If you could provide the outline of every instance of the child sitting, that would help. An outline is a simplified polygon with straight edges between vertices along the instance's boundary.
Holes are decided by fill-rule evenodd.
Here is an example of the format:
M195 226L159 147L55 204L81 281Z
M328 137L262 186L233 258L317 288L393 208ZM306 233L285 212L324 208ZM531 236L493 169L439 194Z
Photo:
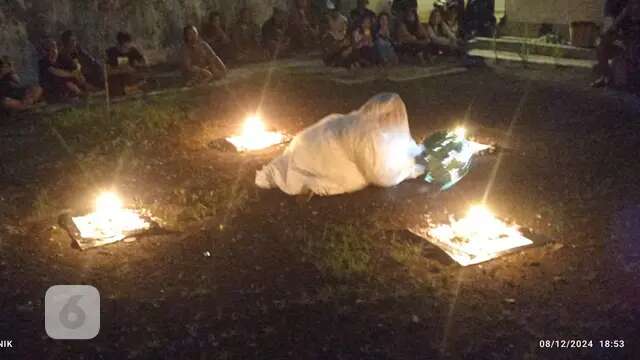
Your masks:
M106 53L107 57L108 71L109 76L108 81L110 94L117 96L127 95L141 91L141 87L145 84L144 76L143 72L145 71L147 65L147 61L140 51L133 45L131 34L124 32L117 33L117 46L108 49Z
M20 84L20 79L8 57L4 56L0 58L0 113L4 113L7 111L19 111L27 109L34 104L39 101L42 95L42 90L39 86L25 87Z
M338 10L332 9L328 16L328 30L322 39L323 59L324 63L328 66L349 68L357 66L357 57L350 40L347 35L348 21Z
M366 16L361 18L360 24L353 30L353 41L354 47L358 54L360 66L369 66L378 64L377 52L375 47L372 26L372 17Z
M391 34L390 25L390 17L388 13L382 12L378 18L378 29L376 36L375 43L379 61L383 65L397 65L399 62L398 57L395 51Z

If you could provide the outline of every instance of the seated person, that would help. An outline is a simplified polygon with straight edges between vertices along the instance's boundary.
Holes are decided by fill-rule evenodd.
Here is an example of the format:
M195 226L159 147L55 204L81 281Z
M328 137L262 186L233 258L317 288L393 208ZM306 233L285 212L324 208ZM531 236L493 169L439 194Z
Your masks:
M439 8L434 8L430 15L428 24L426 28L427 33L432 45L433 51L435 55L442 53L458 53L462 50L456 36L451 30L443 19L442 12Z
M619 54L613 60L611 64L611 84L616 87L625 90L636 91L640 90L640 0L629 0L626 10L627 22L621 43L622 47Z
M391 10L393 15L401 18L406 12L407 11L411 9L416 9L418 8L418 4L417 0L393 0L392 6Z
M210 13L208 21L204 26L203 33L203 38L221 58L224 61L229 61L233 59L233 44L231 38L228 34L223 24L221 14L215 11Z
M124 32L117 33L117 45L107 50L108 77L109 93L115 96L120 96L127 95L141 91L142 86L145 84L144 71L146 70L147 62L145 58L142 54L133 44L131 34Z
M489 37L493 37L496 28L495 7L495 0L469 0L464 14L465 26L464 33L471 37L480 36Z
M323 61L327 66L338 67L344 67L348 68L357 67L357 55L347 34L348 24L348 20L335 8L329 12L327 21L328 23L328 28L326 33L323 37L321 42L323 53Z
M371 10L366 7L369 5L369 0L358 0L356 7L350 13L350 20L351 24L360 24L364 17L368 17L371 19L377 19L376 14ZM374 20L373 28L376 25Z
M456 37L456 38L460 39L463 37L462 30L460 23L460 16L461 12L457 1L449 1L446 5L443 10L443 15L445 23Z
M594 87L600 87L608 85L611 79L611 69L608 62L624 53L624 41L630 38L631 32L630 9L629 4L632 2L628 0L608 0L605 2L603 26L599 44L596 50L598 63L595 69L597 73L600 77L591 85Z
M382 12L378 18L378 29L375 38L375 44L379 60L382 65L397 65L399 62L397 55L394 48L390 27L390 17L388 13Z
M238 18L232 29L232 37L236 59L238 62L249 62L262 60L264 58L263 53L259 46L258 38L259 34L259 27L255 24L250 8L244 7L239 12Z
M74 71L78 66L86 79L87 87L85 90L95 91L104 88L104 72L102 64L88 53L87 51L80 46L77 38L72 31L68 30L61 34L61 41L59 51L59 57L58 61L62 69L69 71Z
M200 39L198 31L195 26L189 25L183 29L184 45L182 51L182 68L188 85L200 84L209 82L215 80L221 79L225 76L227 71L226 67L222 61L208 44L204 41Z
M295 0L293 8L289 15L288 26L289 37L291 38L291 42L292 50L296 51L310 49L316 46L318 37L320 33L318 25L312 22L310 8L307 0Z
M263 24L262 31L262 44L269 54L271 58L276 58L287 53L289 49L290 40L287 34L287 16L286 12L274 6L272 17Z
M397 40L396 51L402 55L416 56L421 64L425 64L427 59L431 54L432 49L430 39L426 30L422 25L419 20L416 9L415 8L406 10L402 18L398 21L396 28L396 42Z
M25 87L21 85L19 76L15 71L11 62L8 57L0 57L0 114L9 111L19 111L27 109L31 106L39 101L42 95L42 90L39 86Z
M49 102L55 102L68 100L82 96L87 96L88 94L85 90L88 86L86 80L79 67L77 67L73 70L66 70L62 68L58 61L59 54L57 44L54 40L48 39L43 45L44 55L39 62L39 77L40 85L44 91L44 95Z
M378 64L378 59L374 41L374 36L372 28L372 18L365 16L361 18L360 22L354 30L352 34L353 38L353 46L358 55L358 60L361 66L369 66Z

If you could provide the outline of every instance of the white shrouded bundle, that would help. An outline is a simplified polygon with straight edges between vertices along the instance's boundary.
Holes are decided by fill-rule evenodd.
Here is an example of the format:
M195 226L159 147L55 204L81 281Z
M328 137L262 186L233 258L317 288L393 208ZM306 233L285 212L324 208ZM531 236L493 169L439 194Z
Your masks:
M416 164L415 159L424 149L411 138L405 104L398 94L382 93L373 97L358 110L348 114L336 114L330 115L298 134L283 153L256 174L256 184L262 188L279 188L287 194L293 195L311 192L318 195L333 195L358 191L370 185L385 187L394 186L408 178L414 178L424 173L424 167Z

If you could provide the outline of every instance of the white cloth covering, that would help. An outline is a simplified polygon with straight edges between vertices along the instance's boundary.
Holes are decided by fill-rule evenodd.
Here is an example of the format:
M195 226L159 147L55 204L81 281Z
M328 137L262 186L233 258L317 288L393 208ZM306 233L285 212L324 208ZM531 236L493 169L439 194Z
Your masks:
M256 185L262 188L279 188L287 194L294 195L312 192L318 195L333 195L358 191L370 185L385 187L395 186L406 179L418 177L424 173L424 167L415 163L415 158L423 152L424 148L412 139L409 128L406 107L399 95L391 93L382 93L373 97L358 110L345 115L337 114L330 115L298 134L281 155L257 172Z

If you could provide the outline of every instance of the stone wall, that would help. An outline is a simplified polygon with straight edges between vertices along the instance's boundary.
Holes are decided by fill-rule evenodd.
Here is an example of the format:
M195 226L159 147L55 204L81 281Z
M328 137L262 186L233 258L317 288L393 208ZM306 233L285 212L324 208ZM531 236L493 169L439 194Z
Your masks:
M10 56L26 81L36 81L37 47L45 37L59 38L60 33L68 28L74 30L83 44L94 54L102 54L107 47L114 43L115 34L120 30L127 30L133 34L139 46L143 48L153 61L170 59L180 45L181 35L183 26L188 23L201 24L211 10L223 12L227 21L231 21L240 7L250 6L253 10L257 20L261 23L269 17L273 6L287 7L289 0L11 0L0 2L0 42L2 46L1 54Z
M506 11L508 21L536 24L545 23L559 25L568 25L572 22L581 21L590 21L598 23L601 21L603 10L605 0L506 0Z

